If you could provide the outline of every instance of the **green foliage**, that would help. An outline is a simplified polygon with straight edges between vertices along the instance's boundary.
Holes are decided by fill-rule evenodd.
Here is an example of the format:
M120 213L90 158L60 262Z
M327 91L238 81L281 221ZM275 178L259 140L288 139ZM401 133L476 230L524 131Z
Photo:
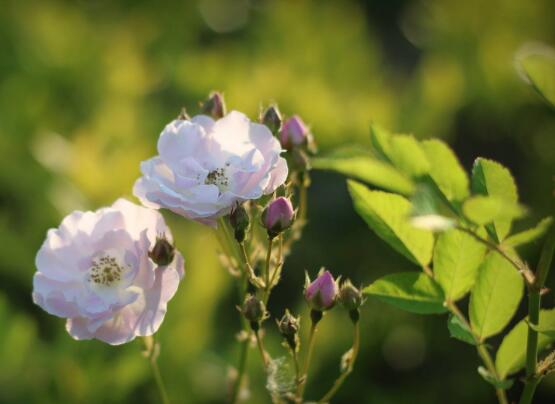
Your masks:
M471 326L481 341L501 331L510 321L519 305L523 292L523 280L520 274L497 252L490 252L480 268L478 277L472 290L469 309Z
M344 158L316 158L311 161L313 169L332 170L350 177L376 186L385 189L402 194L409 194L413 192L414 187L411 181L388 163L378 160L370 156L356 156Z
M472 345L476 345L476 342L472 332L467 325L463 322L458 317L453 315L449 315L447 326L451 337L455 338L459 340Z
M525 209L516 203L510 202L500 198L491 196L475 196L465 200L463 207L463 212L468 219L479 225L484 225L492 223L501 223L499 222L509 223L513 219L521 217L525 214Z
M485 381L489 383L496 388L502 389L506 389L510 388L513 384L514 380L500 380L495 377L492 373L485 368L481 366L477 368L477 370L479 374Z
M520 70L525 79L545 100L551 107L555 108L555 49L544 45L533 45L526 49L521 50L521 55L518 61Z
M539 222L536 226L532 228L512 235L506 239L503 243L508 246L515 247L536 241L545 235L550 228L553 222L553 217L546 217Z
M350 180L348 186L356 211L377 234L381 238L396 250L415 263L421 266L425 266L431 261L434 240L431 232L414 228L407 220L411 207L410 202L402 196L380 191L372 191L360 183Z
M517 189L513 178L508 169L507 169L500 164L494 161L481 158L477 158L474 163L472 173L472 191L477 194L492 196L513 205L518 202L518 198ZM504 239L510 231L511 223L510 219L503 218L495 221L490 228L490 232L500 241ZM485 204L492 204L490 201Z
M486 247L477 241L471 236L459 230L453 229L441 234L438 239L434 250L433 263L435 279L441 286L445 294L446 300L455 301L461 298L471 289L474 284L478 270L486 252Z
M503 378L518 371L524 367L526 355L526 344L528 332L528 323L526 319L523 319L505 336L498 350L495 362L496 368L501 378ZM540 319L538 328L546 329L555 329L555 309L549 310L541 310L539 318ZM540 332L538 336L538 349L541 350L545 348L551 343L555 341L555 334L545 334Z
M461 201L469 195L469 182L468 177L454 153L444 142L436 139L421 141L421 147L425 153L428 160L431 166L429 174L442 192L449 201Z
M405 272L403 273L396 273L387 275L377 280L364 289L364 293L379 299L394 306L410 312L421 314L429 314L442 313L447 310L443 304L444 300L444 296L440 287L432 278L421 272Z

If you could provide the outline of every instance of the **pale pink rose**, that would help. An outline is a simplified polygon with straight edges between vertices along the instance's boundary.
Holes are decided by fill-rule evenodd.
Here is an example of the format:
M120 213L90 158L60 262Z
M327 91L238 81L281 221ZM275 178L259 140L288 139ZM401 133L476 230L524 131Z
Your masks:
M67 319L66 328L72 337L79 340L96 338L113 345L129 342L137 336L149 336L157 331L165 315L168 301L173 297L184 274L184 259L177 251L173 260L168 266L157 266L147 255L155 244L157 235L164 235L171 242L171 233L160 213L134 204L124 199L119 199L112 206L92 212L76 211L64 218L58 229L49 229L46 239L36 256L37 271L34 276L33 301L49 313Z
M136 181L133 192L145 206L156 208L166 208L182 216L213 226L218 218L227 214L236 203L259 198L264 195L272 193L276 188L285 182L288 172L287 164L284 158L280 157L282 150L279 142L265 125L251 122L243 113L233 111L224 117L216 121L206 115L199 115L189 120L175 120L168 124L162 132L158 141L158 155L141 163L141 169L143 176Z

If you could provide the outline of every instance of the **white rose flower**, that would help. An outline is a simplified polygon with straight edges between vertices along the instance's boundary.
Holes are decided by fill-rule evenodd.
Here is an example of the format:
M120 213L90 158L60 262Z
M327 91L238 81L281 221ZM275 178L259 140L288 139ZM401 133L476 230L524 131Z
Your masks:
M228 213L236 202L259 198L264 195L272 193L276 188L285 182L288 172L287 164L284 158L280 157L282 150L279 142L265 125L251 122L243 113L233 111L224 117L216 121L207 116L197 115L190 120L174 120L164 128L158 141L158 149L159 155L141 163L141 169L143 176L136 181L133 192L145 206L153 208L166 208L182 216L213 226L218 218Z
M119 199L110 207L91 212L76 211L64 218L59 228L49 230L46 239L36 256L37 271L34 276L33 301L49 313L67 319L66 328L72 337L79 340L96 338L113 345L129 342L137 336L148 336L156 332L161 324L165 315L168 301L173 297L184 274L184 259L177 250L173 259L168 265L159 266L148 257L160 234L171 242L171 234L159 212L134 204L124 199Z

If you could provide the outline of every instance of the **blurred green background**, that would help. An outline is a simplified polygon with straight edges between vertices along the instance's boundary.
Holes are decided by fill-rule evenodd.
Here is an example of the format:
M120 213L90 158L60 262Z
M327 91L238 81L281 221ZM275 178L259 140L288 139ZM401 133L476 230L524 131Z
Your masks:
M261 106L275 100L286 114L298 113L310 123L322 153L342 144L367 143L370 121L395 131L413 132L417 137L440 136L452 145L467 169L477 155L493 158L510 167L517 180L522 202L533 209L522 228L551 212L555 151L555 115L517 75L513 65L514 53L528 40L555 44L555 4L552 0L460 1L285 1L213 0L150 2L142 0L40 1L0 0L0 323L0 403L83 403L158 402L140 341L116 348L95 341L75 342L64 332L64 320L47 315L30 301L35 257L49 227L56 227L63 216L75 209L94 209L110 203L122 194L132 198L131 186L139 174L139 162L154 154L159 131L185 105L191 113L212 88L224 91L229 107L257 116ZM370 300L362 312L362 352L354 372L336 398L338 403L476 403L495 401L493 391L476 373L478 362L473 348L449 338L445 316L419 317ZM225 399L227 374L239 354L232 338L239 328L235 307L235 292L229 276L217 263L215 239L207 228L164 213L186 258L186 276L158 335L163 347L159 364L175 403L219 403ZM353 211L341 176L314 172L306 234L286 264L284 278L272 297L270 310L279 316L286 306L308 317L301 295L305 268L313 275L321 265L365 285L385 273L410 269L413 265L396 254L370 232ZM309 398L319 398L337 374L339 357L350 345L349 320L342 310L333 310L322 323L312 381L307 390ZM268 402L259 358L251 361L252 403ZM539 386L537 403L555 402L555 375ZM285 355L273 328L268 343L273 356ZM523 254L535 264L537 245ZM546 307L554 306L553 292L544 299ZM518 382L510 394L519 394Z

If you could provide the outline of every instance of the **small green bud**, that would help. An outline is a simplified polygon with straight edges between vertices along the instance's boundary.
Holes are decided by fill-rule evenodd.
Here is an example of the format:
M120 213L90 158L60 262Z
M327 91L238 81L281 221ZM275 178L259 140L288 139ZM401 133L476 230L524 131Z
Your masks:
M351 281L347 278L342 284L340 288L339 295L339 302L349 311L353 310L357 310L363 303L363 297L361 291L352 285Z
M266 109L262 115L261 120L262 123L267 126L274 135L278 133L281 128L282 123L282 119L281 114L277 106L278 105L272 105Z
M242 204L237 204L232 210L229 216L230 224L234 230L234 234L235 238L239 243L243 242L246 236L246 233L249 227L250 221L248 213Z
M266 312L265 306L263 302L253 295L247 295L243 304L241 311L243 315L250 323L253 330L257 331L259 327L259 323L265 318Z
M296 350L298 343L298 337L297 337L300 326L299 318L294 317L287 309L282 318L277 322L279 330L281 334L286 340L292 350Z
M164 235L160 235L162 236L157 236L155 245L151 251L149 251L148 255L157 265L162 266L166 266L170 264L173 260L175 255L175 247L166 239Z

